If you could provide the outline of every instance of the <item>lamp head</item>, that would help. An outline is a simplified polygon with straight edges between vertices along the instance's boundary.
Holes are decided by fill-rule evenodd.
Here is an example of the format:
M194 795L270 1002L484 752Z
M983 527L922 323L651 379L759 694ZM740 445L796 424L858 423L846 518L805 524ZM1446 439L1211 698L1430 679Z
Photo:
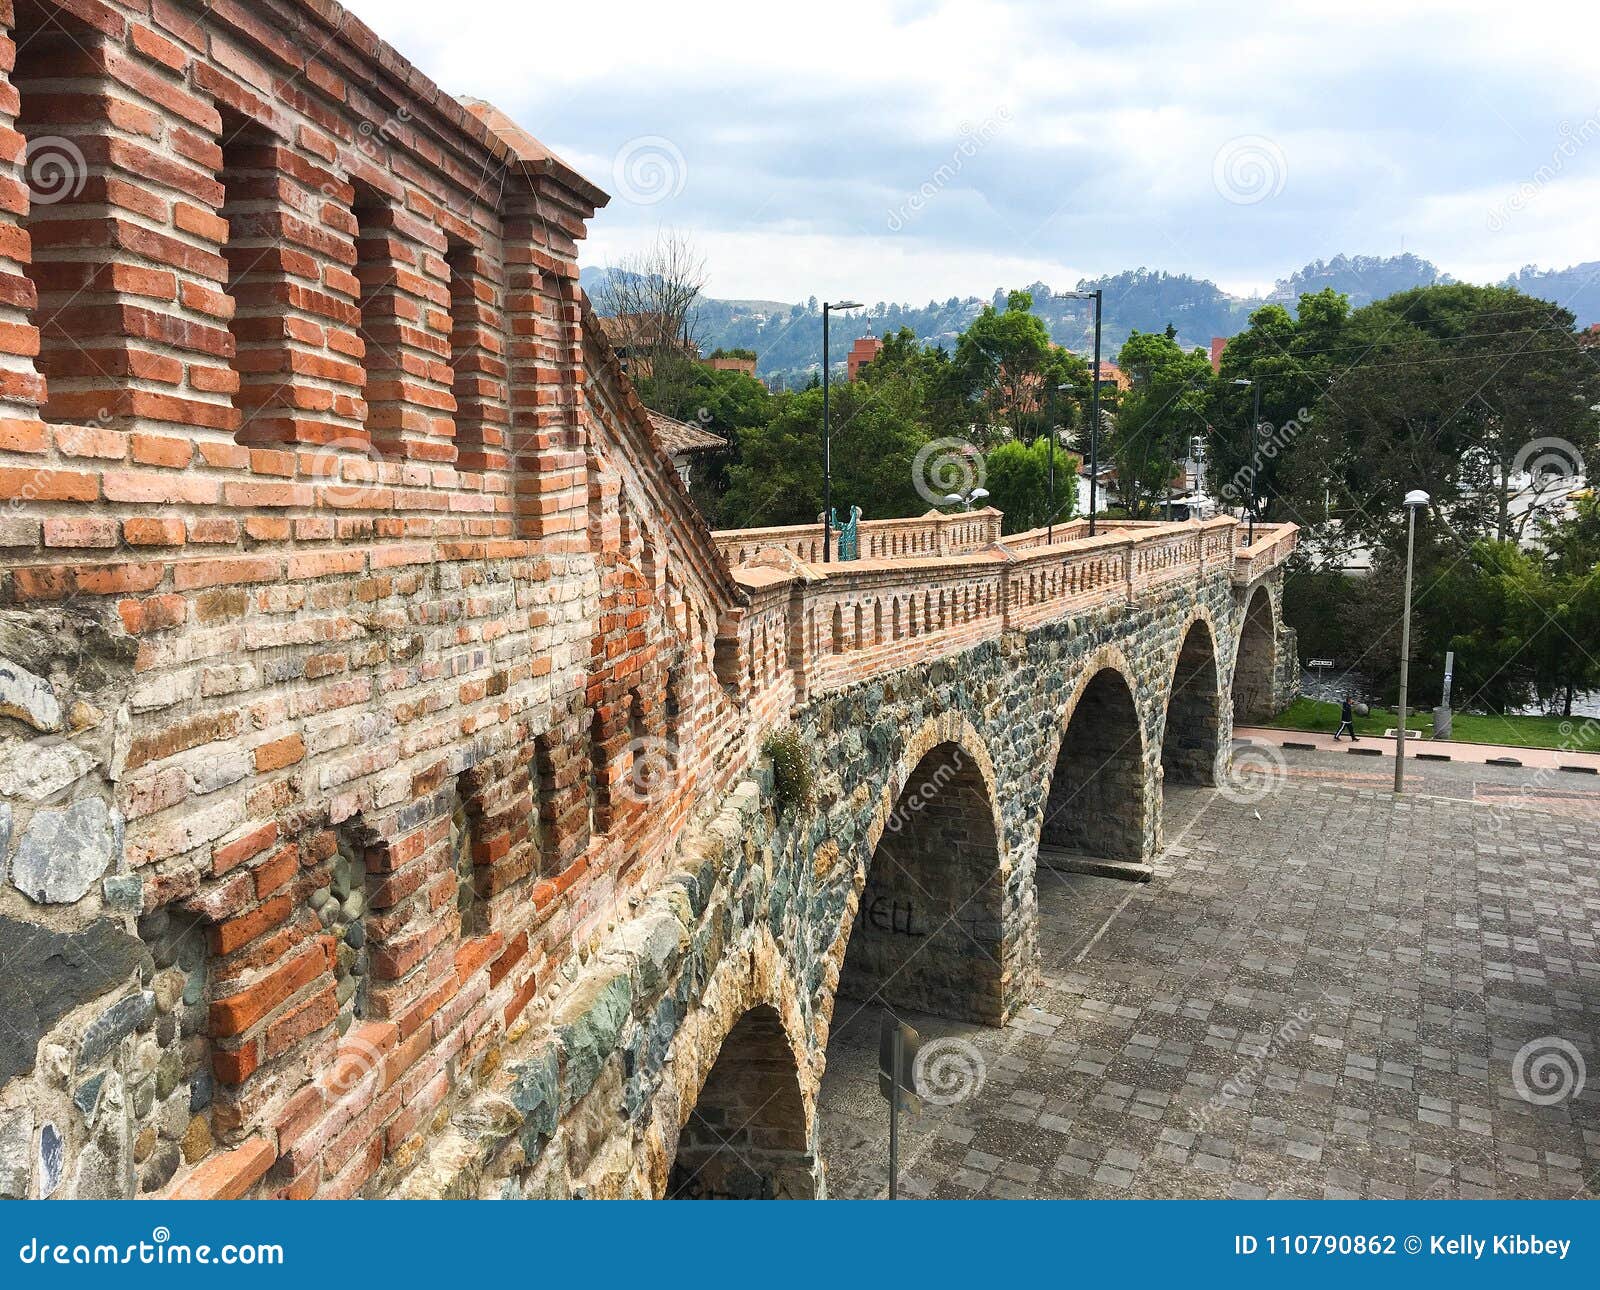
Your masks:
M1236 378L1230 383L1236 386L1243 386L1247 387L1252 385L1253 383L1250 379L1244 378Z
M1431 500L1430 495L1425 491L1418 489L1409 491L1405 496L1403 504L1407 507L1424 507L1430 504Z
M846 300L847 301L833 302L824 305L825 307L833 311L851 310L864 307L861 302Z
M970 493L968 501L976 503L986 499L991 495L986 489L980 487L975 489Z
M959 494L951 493L945 495L941 500L941 505L960 506L965 505L965 500Z

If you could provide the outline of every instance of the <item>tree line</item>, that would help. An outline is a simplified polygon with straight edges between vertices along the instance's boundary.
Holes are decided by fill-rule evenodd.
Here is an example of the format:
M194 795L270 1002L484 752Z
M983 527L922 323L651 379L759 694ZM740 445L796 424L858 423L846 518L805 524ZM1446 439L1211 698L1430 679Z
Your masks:
M1284 608L1305 657L1323 656L1374 679L1377 700L1391 697L1396 676L1406 491L1421 487L1434 499L1418 530L1412 677L1420 695L1438 688L1446 650L1456 652L1456 696L1463 705L1498 710L1540 702L1561 710L1579 692L1600 687L1600 523L1594 495L1572 484L1600 454L1600 335L1577 329L1572 311L1510 287L1444 283L1400 292L1357 309L1331 287L1256 309L1212 370L1209 354L1180 346L1175 331L1130 334L1113 357L1125 381L1101 383L1100 461L1113 468L1120 514L1158 517L1192 439L1205 445L1208 489L1232 513L1301 524L1302 545L1287 573ZM1027 291L985 305L950 345L921 345L908 327L885 333L877 356L846 382L839 353L831 393L833 496L841 512L857 504L868 519L922 515L941 491L918 473L931 445L967 463L966 483L981 482L1013 532L1072 514L1076 468L1090 440L1091 379L1087 358L1054 344ZM812 523L822 507L822 392L816 374L807 388L771 393L747 375L702 367L680 321L657 329L665 339L635 379L648 406L723 434L731 445L696 481L696 498L714 528ZM1052 439L1057 453L1054 516L1047 494Z

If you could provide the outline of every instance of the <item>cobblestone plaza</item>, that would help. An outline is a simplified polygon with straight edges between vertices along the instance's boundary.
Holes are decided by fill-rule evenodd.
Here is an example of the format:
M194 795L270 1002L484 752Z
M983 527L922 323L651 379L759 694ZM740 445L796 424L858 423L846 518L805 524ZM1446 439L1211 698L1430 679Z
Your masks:
M1256 803L1238 803L1206 789L1168 789L1165 847L1149 885L1040 870L1041 989L1003 1031L908 1015L929 1051L942 1036L964 1040L926 1068L933 1096L959 1098L902 1121L901 1189L905 1195L947 1197L1585 1197L1600 1189L1599 972L1593 929L1600 906L1600 787L1587 777L1479 766L1418 766L1403 800L1388 792L1393 762L1290 753L1286 782ZM874 1085L879 1008L840 1002L819 1104L830 1195L881 1195L887 1176L887 1107ZM1550 1039L1573 1046L1590 1075L1574 1096L1568 1052Z

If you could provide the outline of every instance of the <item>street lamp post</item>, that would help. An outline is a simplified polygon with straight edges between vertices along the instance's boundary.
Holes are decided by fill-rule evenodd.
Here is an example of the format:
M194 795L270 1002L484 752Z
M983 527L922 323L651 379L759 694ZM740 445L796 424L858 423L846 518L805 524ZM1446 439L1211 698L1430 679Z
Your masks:
M1048 482L1047 545L1053 545L1053 525L1056 512L1055 491L1056 470L1055 465L1055 454L1057 430L1056 423L1056 397L1058 392L1063 392L1070 388L1066 383L1052 385L1049 392L1048 407L1048 422L1047 431L1049 435Z
M823 331L823 369L822 376L823 398L823 457L824 493L822 515L823 541L823 562L830 562L832 541L831 520L831 443L830 410L830 312L836 310L851 310L863 307L861 302L845 301L836 303L824 302L822 309Z
M1098 444L1100 429L1100 384L1103 290L1098 289L1091 291L1077 291L1063 294L1067 298L1095 301L1093 361L1091 373L1090 481L1089 518L1089 536L1095 536L1098 489Z
M1430 503L1429 494L1421 490L1412 490L1405 495L1404 504L1408 514L1408 531L1406 565L1404 579L1403 612L1398 703L1398 727L1396 733L1396 750L1394 791L1397 795L1403 792L1405 746L1406 735L1409 646L1414 540L1417 511Z
M1250 460L1250 492L1247 527L1247 546L1253 544L1254 528L1257 504L1257 470L1260 453L1259 435L1260 431L1260 384L1253 380L1244 378L1237 378L1232 383L1237 386L1251 386L1253 391L1253 417L1250 440L1251 453Z

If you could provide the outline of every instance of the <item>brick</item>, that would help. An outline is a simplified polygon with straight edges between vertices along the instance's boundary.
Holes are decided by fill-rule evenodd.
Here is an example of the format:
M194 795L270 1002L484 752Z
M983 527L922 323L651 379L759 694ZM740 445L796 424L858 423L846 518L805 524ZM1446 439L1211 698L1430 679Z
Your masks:
M299 762L305 755L304 737L296 733L259 746L253 752L258 773L267 773Z
M171 1199L204 1199L231 1200L243 1198L256 1183L262 1179L276 1158L275 1149L265 1137L252 1137L241 1146L208 1159L168 1192Z
M324 972L327 965L327 953L319 944L285 963L245 990L212 1002L210 1012L212 1033L220 1038L242 1033Z
M225 843L219 843L214 849L212 855L212 871L219 876L270 847L278 838L278 825L275 820L263 824L249 827L245 832Z

